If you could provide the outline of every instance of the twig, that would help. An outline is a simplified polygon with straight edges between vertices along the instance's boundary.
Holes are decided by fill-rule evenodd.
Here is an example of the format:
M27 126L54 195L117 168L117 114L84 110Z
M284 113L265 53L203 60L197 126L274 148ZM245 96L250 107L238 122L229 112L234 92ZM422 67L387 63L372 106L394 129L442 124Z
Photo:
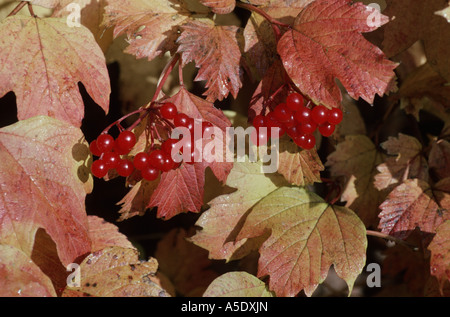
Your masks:
M26 1L21 1L14 9L11 13L9 13L7 17L15 15L26 5L30 3Z
M414 251L418 251L418 247L411 244L405 241L387 234L378 231L370 230L366 230L366 234L369 236L372 236L381 238L392 241L398 244L403 245L414 250Z

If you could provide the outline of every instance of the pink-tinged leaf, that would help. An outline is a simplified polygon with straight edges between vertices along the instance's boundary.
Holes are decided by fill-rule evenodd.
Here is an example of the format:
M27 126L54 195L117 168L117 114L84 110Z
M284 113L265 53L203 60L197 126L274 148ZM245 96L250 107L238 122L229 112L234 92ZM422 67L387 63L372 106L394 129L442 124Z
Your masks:
M0 292L0 297L55 297L56 293L51 281L27 255L22 251L12 246L0 244L0 279L1 283Z
M126 34L129 45L125 52L135 55L138 59L146 57L151 60L158 56L162 56L166 51L173 51L176 47L176 41L180 25L189 21L190 12L183 8L182 2L177 0L108 0L108 4L105 8L105 12L103 24L109 27L114 26L114 37L118 37L119 35Z
M369 26L368 19L370 15L376 15L381 25L388 22L388 18L377 11L360 3L347 0L330 1L326 0L317 0L308 5L297 17L292 28L285 33L278 43L278 52L282 58L283 64L287 72L299 89L315 103L331 107L340 107L342 96L335 79L339 79L351 97L355 99L361 98L372 104L376 94L381 96L389 91L394 87L392 81L395 76L393 70L397 65L386 59L383 52L364 38L361 33L369 32L375 30L378 26Z
M17 99L18 116L20 120L40 115L45 115L65 121L75 126L80 126L84 115L84 105L77 83L82 82L87 91L94 101L107 112L109 108L110 82L103 52L97 44L91 32L83 26L79 27L69 27L64 19L49 18L43 19L17 15L5 19L0 24L0 97L11 91L15 92Z
M197 81L206 81L205 87L207 88L204 94L209 101L221 100L227 97L230 92L235 99L239 90L242 86L240 65L241 55L238 40L240 29L235 26L216 26L213 22L207 21L195 21L187 23L182 26L183 30L177 42L179 45L178 51L182 56L182 61L183 65L195 60L196 67L200 69L195 79Z
M447 220L439 226L436 230L436 234L428 247L431 252L431 257L430 261L431 273L433 275L438 279L440 287L441 294L443 293L443 289L445 284L450 281L450 220Z
M86 180L79 179L79 172L85 168L86 162L82 160L78 162L73 158L77 156L77 148L85 149L86 161L88 157L87 144L79 143L83 138L83 133L79 129L52 118L41 116L21 121L13 125L0 129L0 186L3 198L0 202L0 243L12 245L22 250L25 254L30 255L33 247L36 231L40 228L44 228L56 244L59 257L64 265L74 262L77 258L91 251L91 243L88 233L88 223L85 208L86 191L90 191L92 187L92 179L88 176Z
M215 279L208 287L202 297L273 297L273 294L268 289L265 283L256 277L246 272L228 272Z
M446 220L450 219L450 182L450 178L445 178L437 183L432 187L427 183L419 179L406 180L392 191L384 202L379 206L382 211L379 215L380 219L379 227L383 233L389 234L401 238L406 238L417 226L422 232L435 233L437 227Z
M210 7L213 12L219 14L226 14L231 12L234 10L236 2L235 0L199 0L201 1L199 2L208 7Z
M319 283L323 282L327 275L332 264L338 276L346 281L351 293L355 281L365 265L367 242L365 226L353 211L345 207L330 205L317 195L302 188L295 188L281 187L267 196L254 206L247 217L243 226L236 239L256 237L270 231L270 236L262 245L259 250L260 256L258 263L258 277L269 276L269 288L279 296L295 296L304 289L306 296L311 296Z
M89 236L92 242L91 253L108 247L114 246L126 248L133 249L134 247L127 237L118 231L118 227L113 224L108 222L101 218L96 216L88 216Z

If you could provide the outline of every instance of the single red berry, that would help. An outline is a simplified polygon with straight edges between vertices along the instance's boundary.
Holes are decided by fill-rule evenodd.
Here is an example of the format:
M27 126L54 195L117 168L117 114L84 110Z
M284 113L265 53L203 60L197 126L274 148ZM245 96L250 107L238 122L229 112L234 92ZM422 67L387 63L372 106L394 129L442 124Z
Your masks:
M150 165L158 169L158 170L162 170L163 164L164 166L164 161L166 156L164 152L161 150L153 150L153 151L149 153L149 161Z
M298 126L295 125L291 127L286 130L286 133L293 139L295 139L298 135L302 134L300 132L299 126Z
M161 144L161 148L167 155L171 156L172 155L172 151L175 146L180 140L170 138L166 140Z
M189 122L190 117L183 113L179 113L175 115L174 120L174 125L177 127L187 127L187 126Z
M167 172L177 167L177 163L173 161L171 157L166 155L164 159L164 161L161 170L163 172Z
M158 169L152 166L148 165L142 171L141 169L141 174L144 179L150 181L156 180L158 178L159 174L160 173Z
M114 152L108 152L103 154L102 159L105 163L106 165L109 169L113 169L117 167L120 160L120 157L118 153Z
M252 123L253 126L257 129L261 127L266 126L267 122L266 121L266 117L262 115L256 115L253 120Z
M311 117L315 123L319 124L318 125L322 124L326 122L328 118L328 110L325 106L319 105L313 108L311 112Z
M267 144L269 137L268 133L267 128L263 127L261 128L253 130L250 136L250 139L253 145L255 145L259 146Z
M94 176L98 178L102 178L107 175L108 169L108 168L104 161L100 159L93 162L91 166L91 171Z
M335 129L335 125L334 125L330 123L326 122L326 123L320 125L318 129L319 129L320 134L325 137L329 137L330 136L334 133Z
M121 176L125 177L130 176L134 169L133 163L129 160L127 159L123 159L121 160L120 160L116 168L117 173Z
M136 137L134 133L130 131L124 130L119 135L115 142L116 142L117 148L119 150L120 154L125 154L129 153L136 143Z
M173 103L167 102L160 108L160 112L163 118L170 120L174 119L178 112L177 108Z
M302 134L295 138L294 141L299 147L308 150L312 149L315 145L316 141L314 136L311 134Z
M284 123L289 121L290 120L293 113L292 112L286 105L287 104L282 103L282 104L277 105L275 109L274 110L274 115L276 119L280 122Z
M143 152L140 152L136 154L133 160L133 164L136 169L141 170L142 170L149 165L149 158L147 153Z
M301 108L304 104L304 100L302 95L298 93L294 92L294 93L289 94L286 99L286 104L289 109L295 112L301 109Z
M97 141L95 140L94 140L90 143L89 148L91 153L95 156L101 156L102 152L98 149L97 145Z
M305 107L301 107L294 115L294 118L296 122L301 123L307 122L311 120L311 110Z
M104 153L112 151L114 147L114 139L111 135L107 134L102 134L97 138L96 142L98 150L102 153Z
M341 109L337 108L332 108L328 113L327 121L332 124L336 125L340 123L342 121L343 117L343 113Z
M278 137L282 137L286 132L286 128L285 125L277 121L273 114L273 112L271 112L267 114L266 119L266 125L269 130L269 135L272 137L276 134L272 133L272 128L274 128L278 129Z
M311 134L316 130L317 126L317 125L314 121L310 120L310 121L302 123L299 128L299 131L303 134Z

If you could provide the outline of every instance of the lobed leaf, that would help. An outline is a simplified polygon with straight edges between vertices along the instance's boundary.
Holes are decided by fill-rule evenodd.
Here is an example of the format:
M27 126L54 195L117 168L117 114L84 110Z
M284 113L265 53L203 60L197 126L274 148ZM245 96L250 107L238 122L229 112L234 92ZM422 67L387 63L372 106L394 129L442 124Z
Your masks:
M246 272L228 272L216 278L208 287L202 297L273 297L272 293L267 288L266 284L254 276Z

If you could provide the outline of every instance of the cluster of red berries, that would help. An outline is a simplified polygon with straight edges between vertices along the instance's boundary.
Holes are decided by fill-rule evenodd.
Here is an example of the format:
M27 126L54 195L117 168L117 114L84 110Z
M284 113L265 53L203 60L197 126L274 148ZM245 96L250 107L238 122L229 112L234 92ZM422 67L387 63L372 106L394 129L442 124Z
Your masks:
M167 102L158 109L161 118L171 121L173 128L181 127L188 128L191 137L179 139L168 138L162 142L160 148L152 147L150 151L137 153L132 160L125 158L121 158L121 154L127 156L136 143L136 137L133 132L126 130L122 131L116 139L107 133L103 133L95 140L90 143L90 150L93 155L100 157L91 165L91 172L95 177L102 178L111 170L115 169L118 174L125 177L130 176L135 169L140 171L142 178L151 181L157 179L161 172L167 172L178 167L182 162L175 162L172 158L172 151L178 142L183 141L179 153L188 150L190 159L184 162L191 164L195 162L196 157L194 133L194 127L195 123L194 119L183 113L178 112L177 108L173 103ZM213 124L202 120L202 137L208 129L213 129Z
M256 115L251 124L256 128L258 145L266 144L270 136L270 128L278 128L279 138L285 134L289 135L296 144L304 149L312 149L315 145L316 141L313 134L317 129L322 136L328 137L332 135L335 130L335 126L341 122L343 117L343 113L340 109L336 108L329 109L322 105L315 106L311 109L304 105L304 97L300 94L295 92L288 95L285 103L278 104L273 110L265 115ZM263 127L268 129L259 129Z

